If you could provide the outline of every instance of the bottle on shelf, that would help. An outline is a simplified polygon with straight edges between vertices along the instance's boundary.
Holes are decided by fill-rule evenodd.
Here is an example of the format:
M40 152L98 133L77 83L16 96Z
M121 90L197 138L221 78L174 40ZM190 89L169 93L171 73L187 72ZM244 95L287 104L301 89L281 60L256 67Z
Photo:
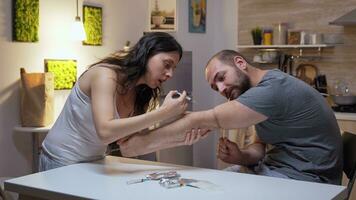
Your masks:
M273 35L273 29L271 28L264 28L263 33L263 45L272 45Z
M276 23L278 24L274 24L273 33L273 44L276 45L285 45L287 40L287 36L288 24L286 23Z

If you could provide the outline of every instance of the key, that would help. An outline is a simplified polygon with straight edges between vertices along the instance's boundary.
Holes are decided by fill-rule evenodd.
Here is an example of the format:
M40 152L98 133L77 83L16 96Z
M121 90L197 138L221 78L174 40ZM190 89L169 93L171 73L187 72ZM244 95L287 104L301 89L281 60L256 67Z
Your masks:
M130 180L126 182L127 184L128 185L140 183L150 180L151 179L144 178L146 179L138 179Z
M180 177L180 173L179 175L176 171L170 171L166 172L158 172L146 175L146 178L152 180L159 180L163 178L171 178Z

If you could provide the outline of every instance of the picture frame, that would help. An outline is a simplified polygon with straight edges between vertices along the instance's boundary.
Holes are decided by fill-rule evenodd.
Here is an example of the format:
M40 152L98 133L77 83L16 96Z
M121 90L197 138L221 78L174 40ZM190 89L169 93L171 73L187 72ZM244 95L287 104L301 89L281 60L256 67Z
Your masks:
M176 0L149 0L149 26L148 30L149 32L158 31L169 32L173 32L177 31L177 5Z
M61 90L72 89L72 88L76 82L77 78L77 61L73 59L45 59L44 62L45 70L43 71L48 72L52 72L54 76L54 89L57 90Z
M102 18L102 8L97 6L85 5L83 5L83 23L86 36L86 40L83 41L83 45L101 46L102 44L103 39Z
M39 40L39 0L13 0L12 3L12 41L19 42L38 42Z
M192 33L205 33L206 31L206 0L189 0L189 32Z

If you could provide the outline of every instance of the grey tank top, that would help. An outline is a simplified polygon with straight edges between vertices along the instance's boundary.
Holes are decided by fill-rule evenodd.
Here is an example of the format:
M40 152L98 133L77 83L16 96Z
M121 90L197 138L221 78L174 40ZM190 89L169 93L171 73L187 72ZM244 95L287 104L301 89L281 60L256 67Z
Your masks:
M64 165L67 165L82 162L87 162L100 159L104 157L107 149L107 145L101 142L97 135L92 116L91 101L89 97L81 91L78 81L74 86L59 116L43 142L42 145L43 150L47 152L51 157ZM116 110L116 118L119 117Z

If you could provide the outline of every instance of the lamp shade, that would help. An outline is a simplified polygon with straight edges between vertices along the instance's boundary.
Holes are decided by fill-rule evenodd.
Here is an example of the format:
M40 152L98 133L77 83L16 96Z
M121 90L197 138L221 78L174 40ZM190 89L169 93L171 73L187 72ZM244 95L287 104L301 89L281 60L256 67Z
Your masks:
M78 15L75 19L75 20L72 26L72 31L73 39L77 41L82 41L86 40L86 34L84 28L84 26L79 16Z

